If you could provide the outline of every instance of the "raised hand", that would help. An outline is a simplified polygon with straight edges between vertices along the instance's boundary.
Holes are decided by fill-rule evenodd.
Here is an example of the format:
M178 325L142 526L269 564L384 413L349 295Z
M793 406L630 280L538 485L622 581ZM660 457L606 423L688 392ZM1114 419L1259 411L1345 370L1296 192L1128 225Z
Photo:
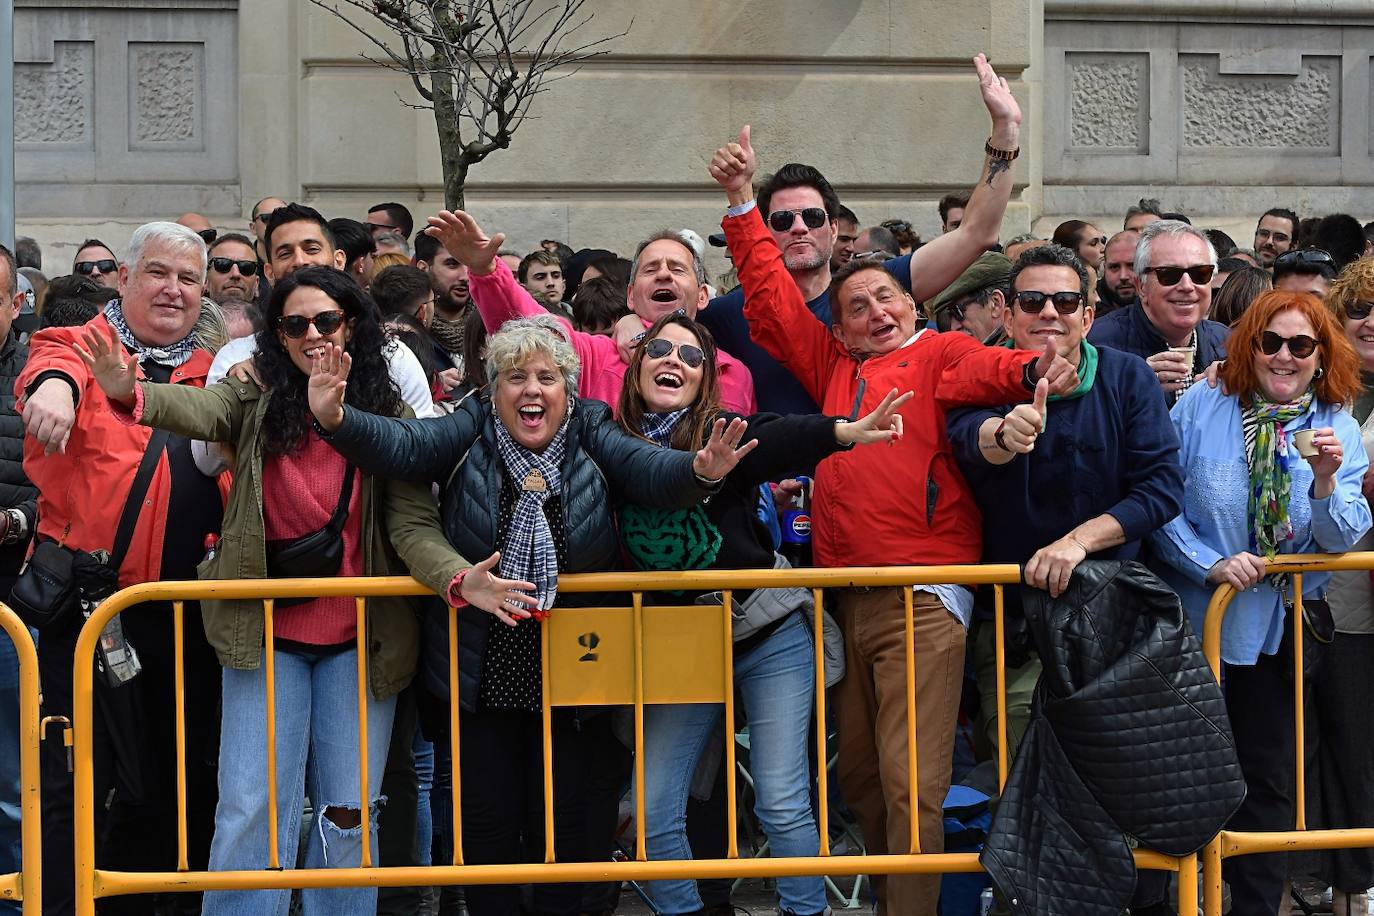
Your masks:
M1324 427L1316 430L1311 443L1318 451L1315 456L1306 458L1318 483L1332 480L1340 468L1343 461L1343 448L1332 427Z
M1047 401L1049 393L1049 382L1042 378L1037 384L1033 401L1029 404L1020 404L1013 408L1003 420L1002 433L1002 440L1010 451L1017 454L1026 454L1032 451L1039 436L1044 430L1047 417Z
M1053 339L1046 341L1045 351L1035 361L1033 375L1037 380L1044 379L1049 383L1049 394L1065 396L1076 390L1080 382L1076 369L1067 359L1057 353Z
M1009 127L1018 130L1022 117L1020 107L1009 87L1007 80L998 76L984 53L979 53L973 60L984 103L992 119L995 134L998 128Z
M738 464L741 459L758 445L758 440L754 439L741 446L740 441L749 425L742 418L736 417L727 428L725 418L719 418L714 422L708 442L696 453L693 463L693 471L698 477L708 481L720 481Z
M308 405L317 422L331 433L343 423L343 410L347 379L351 366L351 355L331 342L325 342L325 353L312 364L307 390Z
M137 372L137 363L128 357L115 329L108 326L108 337L93 327L88 327L83 333L84 349L79 343L73 342L72 346L109 399L130 408L135 402L134 388Z
M438 239L442 245L451 255L476 273L484 275L490 273L500 249L506 238L504 234L499 233L489 239L472 216L463 211L443 210L427 219L428 226L423 232Z
M483 561L474 565L464 576L460 585L460 594L469 604L493 615L507 625L516 626L520 620L532 617L532 609L537 607L539 601L531 595L536 586L529 582L500 578L491 572L499 564L500 556L499 550Z
M750 125L746 124L741 128L738 139L717 150L712 159L708 169L712 177L731 197L732 203L736 202L735 197L741 197L739 203L752 197L752 181L756 167L756 156L750 141Z
M897 411L915 396L912 390L898 396L898 388L893 388L873 411L856 421L847 421L836 424L835 437L842 444L866 444L885 441L890 442L901 438L903 433L903 416Z

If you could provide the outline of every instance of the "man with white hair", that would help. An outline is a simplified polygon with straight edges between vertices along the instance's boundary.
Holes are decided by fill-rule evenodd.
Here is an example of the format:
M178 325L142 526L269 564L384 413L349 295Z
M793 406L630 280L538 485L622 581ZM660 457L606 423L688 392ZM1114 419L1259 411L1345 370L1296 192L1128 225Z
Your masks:
M96 550L110 553L108 576L121 587L162 580L195 579L207 535L220 532L223 508L220 486L195 470L188 438L121 422L73 347L87 327L107 336L113 328L142 379L202 387L212 358L195 337L207 269L207 245L193 230L170 222L153 222L136 229L118 273L120 295L84 327L51 327L33 335L29 360L15 386L25 427L24 469L39 490L37 539L87 557ZM111 664L96 681L94 766L99 864L104 867L163 870L176 866L176 843L148 838L176 838L176 798L165 789L176 782L172 708L174 657L171 616L165 607L145 606L120 615L124 633L143 670L116 688L110 685ZM205 765L217 728L219 668L205 639L197 605L188 605L184 637L186 705L200 713L187 717L188 818L191 868L205 868L216 798L214 767ZM43 744L42 775L45 913L73 912L72 779L61 742ZM39 650L44 715L72 717L72 658L83 618L73 610L44 629ZM129 899L134 912L152 912L152 900Z

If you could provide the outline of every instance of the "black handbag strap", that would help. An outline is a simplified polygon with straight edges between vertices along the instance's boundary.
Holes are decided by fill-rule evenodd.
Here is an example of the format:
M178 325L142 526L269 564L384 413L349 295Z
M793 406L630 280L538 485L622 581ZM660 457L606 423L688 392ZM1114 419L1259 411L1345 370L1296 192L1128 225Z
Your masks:
M347 467L340 493L339 500L327 526L331 530L337 535L341 534L344 526L352 493L355 471L355 467L350 463Z
M170 437L169 430L155 429L152 433L139 465L120 518L111 555L110 565L115 569L119 569L130 544L143 501L158 463Z

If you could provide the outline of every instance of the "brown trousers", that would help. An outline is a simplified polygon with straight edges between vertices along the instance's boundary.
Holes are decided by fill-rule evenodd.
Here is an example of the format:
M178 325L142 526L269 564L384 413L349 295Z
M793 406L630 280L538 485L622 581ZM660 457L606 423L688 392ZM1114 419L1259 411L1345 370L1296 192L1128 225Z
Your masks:
M907 854L910 850L910 797L906 703L905 608L902 588L850 589L839 594L840 619L845 639L846 674L836 691L839 738L838 773L844 796L860 825L869 854ZM943 852L943 801L950 785L952 751L965 654L966 630L932 593L918 591L913 594L917 752L917 812L921 853ZM936 916L941 876L908 874L872 877L884 916Z

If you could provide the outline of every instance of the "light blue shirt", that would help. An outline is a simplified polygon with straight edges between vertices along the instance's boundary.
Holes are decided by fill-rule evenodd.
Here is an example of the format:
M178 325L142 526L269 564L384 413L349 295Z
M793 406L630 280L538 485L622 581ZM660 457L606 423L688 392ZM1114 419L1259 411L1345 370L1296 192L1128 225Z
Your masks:
M1159 573L1176 591L1198 634L1202 634L1207 605L1216 587L1205 581L1213 564L1241 552L1256 552L1248 511L1249 478L1238 399L1202 383L1189 388L1170 413L1181 442L1180 456L1186 475L1183 513L1151 536ZM1344 457L1331 495L1323 500L1310 498L1314 475L1289 438L1292 482L1289 516L1294 531L1291 539L1279 544L1280 553L1344 552L1350 550L1371 527L1371 513L1360 486L1369 463L1356 422L1344 409L1315 402L1308 412L1284 425L1287 432L1332 426L1342 447ZM1283 632L1284 599L1266 580L1232 599L1222 629L1222 658L1229 664L1252 665L1260 655L1277 653ZM1304 597L1323 595L1331 574L1303 574Z
M966 587L955 585L918 585L913 587L913 591L924 591L935 595L941 602L948 612L961 622L967 630L973 609L973 593Z

